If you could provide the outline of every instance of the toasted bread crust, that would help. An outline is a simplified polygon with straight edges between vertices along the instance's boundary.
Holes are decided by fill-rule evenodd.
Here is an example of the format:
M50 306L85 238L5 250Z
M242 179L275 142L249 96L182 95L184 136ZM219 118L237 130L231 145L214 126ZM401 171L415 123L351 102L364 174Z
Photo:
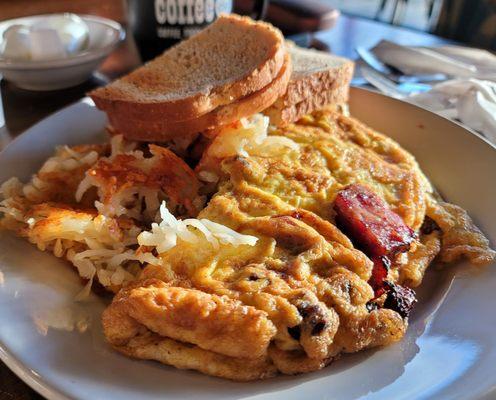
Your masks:
M227 124L237 120L243 117L252 115L265 109L275 102L286 90L291 73L291 67L289 57L286 55L284 64L279 75L268 85L261 90L232 103L218 108L211 112L191 120L174 122L164 119L150 120L134 119L122 114L109 114L109 120L114 130L123 134L127 139L142 141L166 141L178 136L185 136L201 132L214 127Z
M148 76L149 63L121 79L105 87L96 89L89 93L98 108L106 112L111 116L125 115L131 118L165 118L176 121L189 120L205 114L217 108L249 95L262 89L278 76L285 61L285 53L284 40L280 31L269 24L261 22L255 22L248 18L235 15L228 15L218 19L219 23L239 26L244 29L262 30L267 39L266 43L260 44L267 47L267 57L252 70L240 79L233 81L229 79L219 82L209 90L197 92L179 99L164 101L154 97L147 99L139 99L118 89L119 85L137 85L141 80L145 83L151 78L156 79L156 77ZM162 57L168 57L168 53L174 51L178 46L187 47L190 39L181 43L165 53ZM160 63L160 57L151 62ZM225 46L229 45L227 40ZM214 28L215 23L210 27Z
M291 77L286 93L263 113L271 118L271 123L275 125L284 125L295 121L307 114L331 104L343 104L348 101L349 93L349 85L353 75L354 67L353 61L346 61L338 68L334 68L309 74L294 76Z

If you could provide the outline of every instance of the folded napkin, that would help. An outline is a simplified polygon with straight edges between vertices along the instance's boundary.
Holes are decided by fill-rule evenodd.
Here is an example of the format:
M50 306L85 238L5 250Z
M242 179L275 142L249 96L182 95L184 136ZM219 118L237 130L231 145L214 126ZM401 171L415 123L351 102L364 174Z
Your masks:
M475 130L480 132L488 139L496 144L496 82L489 81L470 78L471 79L456 79L448 81L435 85L430 91L410 96L408 100L415 104L428 108L448 118L458 120L465 125Z
M461 77L483 79L496 81L496 56L485 50L452 45L428 48L426 47L417 47L403 46L389 41L383 40L371 50L377 57L385 63L395 67L407 75L438 73L442 73L454 77Z
M432 48L403 46L387 41L382 41L371 50L381 61L398 69L406 75L441 73L448 75L451 79L433 86L431 90L423 93L410 96L408 100L414 103L425 107L446 117L457 120L475 130L480 132L490 140L496 143L496 56L487 51L483 50L451 45Z

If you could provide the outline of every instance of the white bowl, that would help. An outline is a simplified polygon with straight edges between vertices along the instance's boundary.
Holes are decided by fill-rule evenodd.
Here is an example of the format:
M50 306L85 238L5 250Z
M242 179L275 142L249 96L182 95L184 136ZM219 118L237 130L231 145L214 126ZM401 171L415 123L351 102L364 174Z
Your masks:
M0 54L0 72L5 79L24 89L39 91L43 91L61 89L77 85L87 80L108 55L125 38L125 32L119 23L105 18L87 15L79 15L89 27L89 45L87 50L68 57L55 60L32 61L18 60L3 58ZM0 44L4 31L14 24L23 24L30 25L51 14L18 18L0 22Z

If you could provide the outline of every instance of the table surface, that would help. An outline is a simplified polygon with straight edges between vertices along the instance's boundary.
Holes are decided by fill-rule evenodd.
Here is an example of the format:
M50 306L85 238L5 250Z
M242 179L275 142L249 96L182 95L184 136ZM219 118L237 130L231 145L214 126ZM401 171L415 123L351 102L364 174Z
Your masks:
M117 50L110 55L97 72L88 82L73 88L51 92L31 92L19 89L10 83L3 80L0 83L0 149L25 130L48 115L81 98L91 89L131 70L141 63L137 50L130 34ZM355 59L356 55L354 51L355 46L371 47L384 38L401 44L414 45L435 46L450 43L446 40L429 34L365 19L342 15L333 29L312 34L298 35L297 42L326 49L337 55ZM13 400L43 399L19 379L4 365L0 361L0 399Z

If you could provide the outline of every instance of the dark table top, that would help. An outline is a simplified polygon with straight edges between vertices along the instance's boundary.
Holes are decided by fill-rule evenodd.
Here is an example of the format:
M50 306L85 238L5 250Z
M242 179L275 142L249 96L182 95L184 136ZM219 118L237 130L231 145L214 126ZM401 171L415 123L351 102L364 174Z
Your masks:
M25 130L48 115L83 97L87 91L131 70L141 63L136 47L130 35L117 50L108 57L99 70L89 81L79 86L65 90L50 92L31 92L19 89L10 83L3 80L0 83L1 100L0 105L0 149ZM355 46L371 47L382 39L386 39L407 45L415 45L434 46L450 43L446 40L429 34L356 17L341 16L333 29L312 34L299 35L296 39L298 43L310 45L326 49L338 55L356 59ZM0 399L13 400L43 399L19 379L5 365L0 362Z

